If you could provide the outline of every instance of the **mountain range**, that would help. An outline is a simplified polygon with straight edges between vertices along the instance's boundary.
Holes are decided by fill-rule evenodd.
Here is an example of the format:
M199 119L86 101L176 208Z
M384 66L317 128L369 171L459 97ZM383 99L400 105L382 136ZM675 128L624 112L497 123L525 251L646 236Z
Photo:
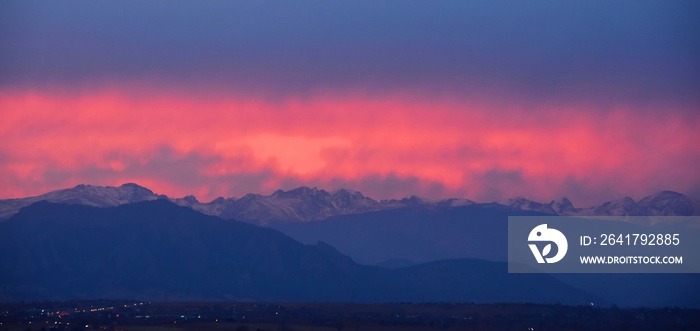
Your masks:
M534 201L521 197L500 201L497 203L518 209L525 210L536 211L549 214L568 216L685 216L700 215L700 201L694 201L682 194L672 191L661 191L636 201L629 197L619 199L605 202L599 205L585 208L576 208L569 199L565 198L547 203L542 203Z
M58 204L42 201L25 208L0 225L0 301L96 299L198 300L396 302L514 302L587 304L591 302L610 304L606 300L565 284L549 275L537 274L508 274L506 263L472 259L443 260L404 268L390 269L357 264L327 244L304 245L273 229L202 214L164 200L155 200L102 208L79 205Z
M387 201L375 201L357 192L342 190L331 192L307 188L276 192L269 196L249 195L239 199L219 199L202 204L192 197L172 200L133 183L117 187L102 187L83 185L31 198L2 200L0 206L8 218L0 224L0 301L89 299L94 298L130 298L188 300L257 300L372 302L530 302L579 304L592 302L625 306L675 306L700 307L700 277L694 274L576 275L508 274L506 261L508 215L554 215L565 203L539 204L521 199L496 203L477 203L466 200L427 201L416 197ZM630 204L605 203L595 208L569 209L579 213L595 210L675 214L687 212L687 197L671 192L663 192ZM216 215L249 215L244 223ZM267 217L260 222L256 215Z
M273 223L288 222L305 222L321 220L336 216L358 214L374 211L397 209L407 207L440 208L451 208L478 204L470 200L457 198L438 200L430 200L412 196L407 198L376 201L356 191L341 189L330 192L318 188L301 187L287 191L279 190L270 195L248 194L238 199L220 197L205 203L198 201L193 195L182 198L173 198L155 193L148 189L130 182L119 187L82 185L67 189L57 190L33 197L0 200L0 219L6 219L15 214L23 207L38 201L44 201L102 207L116 206L128 203L164 199L179 205L188 207L205 214L265 225ZM661 191L634 202L630 196L585 208L577 208L566 198L546 203L538 202L521 197L494 202L517 210L534 211L554 215L609 216L643 215L666 216L677 216L700 215L700 201L694 201L683 194L671 191Z

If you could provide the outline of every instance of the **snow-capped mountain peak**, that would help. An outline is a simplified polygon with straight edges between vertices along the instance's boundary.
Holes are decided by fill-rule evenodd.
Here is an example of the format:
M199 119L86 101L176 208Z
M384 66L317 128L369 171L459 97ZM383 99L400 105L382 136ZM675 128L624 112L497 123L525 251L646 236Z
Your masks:
M127 183L118 187L106 186L97 186L81 184L72 188L53 191L37 196L19 199L0 200L0 218L6 218L18 212L20 208L39 201L45 201L61 203L86 205L90 206L101 207L117 206L122 204L166 198L163 196L157 195L150 190L146 188L133 183Z
M362 195L358 192L343 189L330 192L316 188L300 187L288 191L278 190L267 196L252 194L247 195L231 204L221 212L221 217L255 221L259 223L266 223L274 221L310 221L323 219L334 216L378 210L382 207L375 201Z
M335 216L362 213L395 208L452 208L477 204L471 200L457 199L428 200L414 195L407 198L376 201L356 191L341 189L329 192L319 188L299 187L287 191L278 190L269 195L248 194L238 199L220 197L207 203L200 202L192 195L181 198L170 198L164 195L159 195L146 188L133 183L128 183L117 187L85 185L79 185L72 188L53 191L38 196L18 199L0 200L0 219L6 219L18 212L21 208L42 200L53 202L104 207L157 199L166 199L181 206L185 206L206 214L261 224L273 222L304 222L320 220ZM648 215L653 216L700 215L700 201L693 201L684 195L673 191L662 191L646 197L636 202L630 196L586 208L578 208L567 198L542 203L522 197L518 197L496 202L515 209L533 211L555 215L606 216Z
M696 208L696 204L683 194L671 191L662 191L646 197L640 200L638 204L650 214L655 215L692 215L699 212Z
M522 210L533 211L552 214L555 214L555 212L550 205L538 202L519 196L517 197L497 202L499 204Z
M569 199L565 197L558 200L553 200L547 204L557 215L566 215L575 214L581 211L577 209Z
M700 215L700 202L694 202L686 196L680 193L671 191L662 191L641 199L637 202L630 197L625 197L586 208L576 208L570 200L566 198L554 200L547 204L542 204L525 198L519 197L498 202L500 204L512 207L517 209L543 212L558 215L581 216L679 216Z

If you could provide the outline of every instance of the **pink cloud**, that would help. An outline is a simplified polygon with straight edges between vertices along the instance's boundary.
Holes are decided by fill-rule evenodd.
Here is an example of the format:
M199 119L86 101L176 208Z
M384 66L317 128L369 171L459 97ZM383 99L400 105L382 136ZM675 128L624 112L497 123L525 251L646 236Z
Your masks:
M175 196L195 194L204 201L220 195L239 195L251 192L268 193L276 189L302 185L313 185L328 189L348 187L378 198L423 195L431 197L459 196L484 201L519 195L545 200L565 195L582 205L625 195L640 196L662 188L690 192L700 187L699 115L671 107L663 112L627 105L605 109L585 104L534 104L505 99L465 100L461 98L399 93L381 96L360 93L326 94L280 101L220 94L203 95L162 91L146 94L119 89L76 94L6 91L0 93L0 108L4 114L0 126L0 181L2 198L28 196L81 183L114 185L133 180L158 192Z

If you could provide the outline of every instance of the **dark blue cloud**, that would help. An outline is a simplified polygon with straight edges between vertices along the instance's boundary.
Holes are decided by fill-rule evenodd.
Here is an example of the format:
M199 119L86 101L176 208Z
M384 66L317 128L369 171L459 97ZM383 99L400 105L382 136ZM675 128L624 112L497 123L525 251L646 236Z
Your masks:
M284 95L323 89L366 89L380 92L397 89L422 89L469 94L478 93L509 93L537 99L570 98L619 102L658 100L697 104L700 93L700 4L696 1L592 1L578 2L466 1L235 1L231 2L159 1L63 1L59 2L5 1L0 6L0 86L29 87L60 84L79 87L142 79L190 87L261 91Z

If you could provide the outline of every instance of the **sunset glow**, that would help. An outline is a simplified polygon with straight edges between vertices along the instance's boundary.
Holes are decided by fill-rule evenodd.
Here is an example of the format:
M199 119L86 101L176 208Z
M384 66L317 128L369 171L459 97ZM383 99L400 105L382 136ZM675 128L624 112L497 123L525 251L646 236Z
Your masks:
M136 2L126 6L84 3L68 6L22 2L3 5L3 19L0 58L0 198L25 197L79 184L112 185L134 182L175 198L192 194L201 200L309 186L332 190L349 187L377 199L417 195L429 198L460 197L485 202L520 196L546 201L567 196L579 207L629 195L636 199L660 190L673 190L700 197L700 93L700 50L693 4L643 2L630 12L626 6L597 4L530 6L524 12L519 1L506 5L447 2L439 6L427 1L386 7L373 2L285 4L276 12L257 2L218 3L204 8L185 3L169 6L165 15L158 6Z
M64 96L47 93L5 93L0 99L4 115L0 138L9 143L2 145L3 198L25 196L84 183L115 186L125 182L143 183L157 192L177 196L193 193L205 201L221 196L238 196L250 192L269 193L277 189L308 185L329 189L352 188L377 198L398 197L415 194L431 197L463 197L486 201L521 195L548 200L565 194L587 203L587 195L621 196L629 192L649 192L661 189L691 190L700 180L697 168L700 119L692 113L669 116L623 108L602 111L574 105L523 110L504 101L443 99L438 101L398 95L384 97L318 97L274 103L263 100L216 96L204 100L181 94L173 95L163 92L147 97L135 97L114 90L83 95Z

